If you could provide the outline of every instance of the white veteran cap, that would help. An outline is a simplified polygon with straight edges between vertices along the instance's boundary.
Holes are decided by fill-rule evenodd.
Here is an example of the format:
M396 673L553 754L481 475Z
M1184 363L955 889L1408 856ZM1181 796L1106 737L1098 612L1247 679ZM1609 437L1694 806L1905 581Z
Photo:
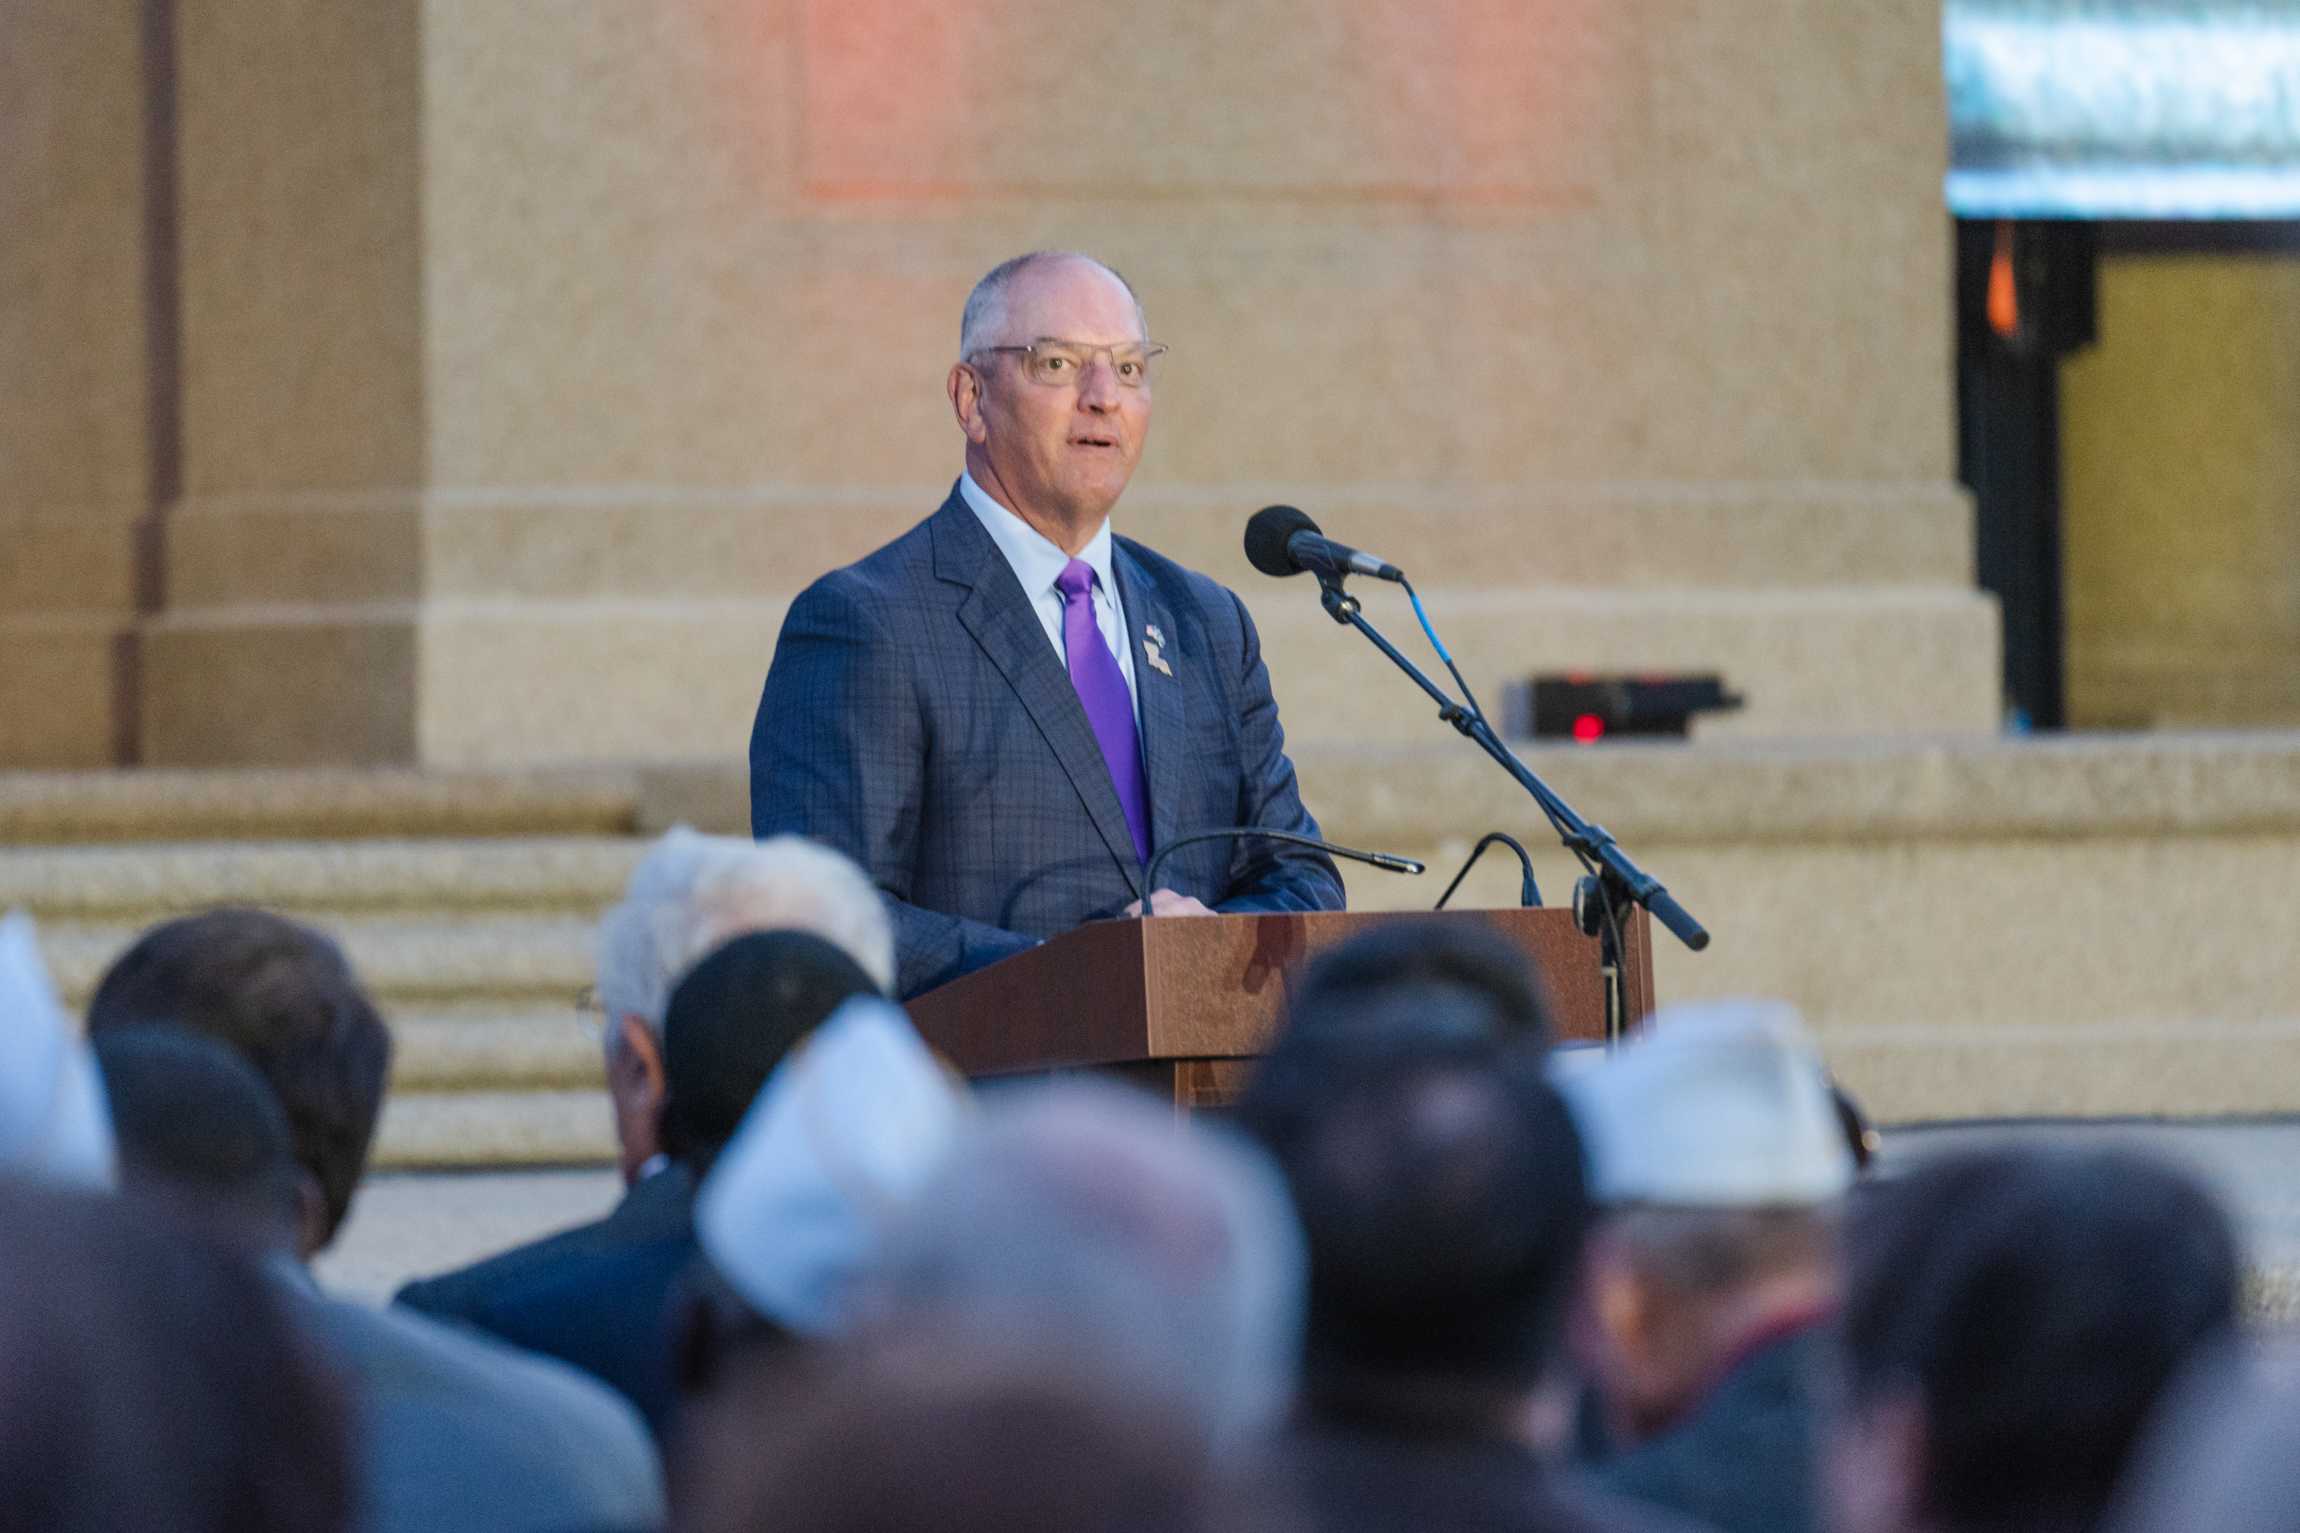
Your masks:
M756 1311L795 1332L814 1336L837 1328L848 1288L876 1251L880 1230L939 1166L968 1104L963 1087L932 1054L899 1007L867 996L846 1002L775 1069L702 1187L696 1207L698 1239L717 1271Z
M1560 1081L1586 1145L1592 1195L1601 1205L1648 1204L1701 1208L1789 1207L1821 1203L1843 1194L1853 1179L1854 1165L1817 1048L1794 1009L1779 1002L1727 1001L1665 1008L1608 1060Z
M37 946L33 921L20 911L0 917L0 1170L97 1187L112 1185L114 1161L113 1139L100 1077L90 1052L59 1004Z

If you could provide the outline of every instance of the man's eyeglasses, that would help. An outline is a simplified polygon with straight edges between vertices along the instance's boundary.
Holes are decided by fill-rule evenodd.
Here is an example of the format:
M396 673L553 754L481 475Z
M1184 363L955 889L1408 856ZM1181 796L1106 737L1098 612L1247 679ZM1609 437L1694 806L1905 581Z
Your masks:
M595 1042L603 1042L607 1031L607 1011L595 985L584 987L574 998L575 1019L579 1027Z
M1102 347L1042 337L1028 345L985 346L980 353L1009 353L1021 356L1024 375L1033 383L1050 386L1071 385L1081 380L1096 357L1106 358L1117 381L1123 387L1138 388L1148 384L1152 360L1168 352L1166 345L1144 342Z

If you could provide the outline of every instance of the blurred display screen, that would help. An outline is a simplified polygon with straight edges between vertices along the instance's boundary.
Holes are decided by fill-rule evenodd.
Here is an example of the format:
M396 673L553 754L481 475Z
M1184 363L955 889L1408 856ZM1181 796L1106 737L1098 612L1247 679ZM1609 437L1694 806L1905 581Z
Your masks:
M1953 151L1945 190L1950 210L1959 216L2179 220L2300 218L2300 0L1946 0L1943 46Z

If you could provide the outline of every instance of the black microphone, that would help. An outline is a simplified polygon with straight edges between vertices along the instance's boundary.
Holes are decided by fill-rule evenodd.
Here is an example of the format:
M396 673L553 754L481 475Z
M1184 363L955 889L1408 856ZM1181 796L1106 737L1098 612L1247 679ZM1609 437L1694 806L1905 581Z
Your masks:
M1401 569L1376 557L1323 537L1314 521L1296 507L1273 504L1252 515L1244 533L1244 550L1253 568L1269 576L1284 577L1306 572L1337 578L1355 574L1401 583L1405 577Z
M1346 847L1303 834L1247 826L1222 828L1189 833L1170 840L1160 847L1145 868L1144 887L1154 893L1161 886L1156 882L1157 873L1167 857L1182 848L1215 840L1254 838L1274 840L1321 850L1333 856L1362 862L1388 871L1418 875L1426 871L1426 865L1416 860L1382 852L1370 852ZM1144 914L1149 914L1147 894L1143 902Z

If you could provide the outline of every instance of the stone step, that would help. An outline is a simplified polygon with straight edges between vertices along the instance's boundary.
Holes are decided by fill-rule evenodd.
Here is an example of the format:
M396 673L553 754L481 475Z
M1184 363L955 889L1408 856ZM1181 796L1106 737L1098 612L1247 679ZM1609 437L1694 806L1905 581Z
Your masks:
M0 772L0 845L173 841L216 839L604 836L628 833L634 825L641 783L633 773L611 769L468 772L368 768Z
M365 918L326 924L379 1004L389 1013L429 1011L446 1001L468 1010L493 1005L520 1012L558 1012L572 1017L578 995L594 978L594 921L586 917L493 915ZM144 929L135 923L69 922L42 929L41 942L60 992L74 1007L83 1004L107 967Z
M22 906L42 920L152 921L225 903L253 905L330 922L372 913L478 911L595 916L617 897L644 845L630 837L573 836L435 840L284 840L0 848L0 909Z
M559 1089L598 1092L603 1089L601 1044L573 1006L518 1014L452 1013L433 1011L391 1016L388 1020L394 1039L392 1089L395 1093L411 1091L526 1090Z
M541 1165L599 1165L612 1161L616 1149L608 1101L599 1090L513 1091L395 1091L386 1099L371 1164L382 1170L439 1167Z

